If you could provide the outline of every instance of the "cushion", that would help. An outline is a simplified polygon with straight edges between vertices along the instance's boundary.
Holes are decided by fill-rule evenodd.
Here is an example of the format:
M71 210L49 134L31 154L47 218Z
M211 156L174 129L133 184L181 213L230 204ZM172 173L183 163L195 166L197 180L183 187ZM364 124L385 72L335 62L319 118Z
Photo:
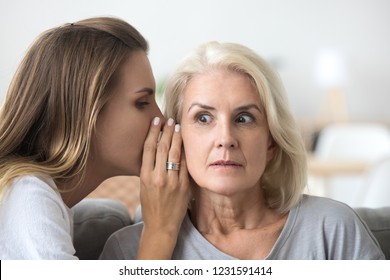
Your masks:
M120 229L128 225L133 224L128 210L123 203L117 200L111 199L86 198L84 199L72 208L74 212L74 246L76 250L76 255L79 259L90 260L98 259L106 241L111 234Z
M390 259L390 207L383 207L379 208L355 208L355 210L366 223L380 244L381 248L385 255L386 259Z

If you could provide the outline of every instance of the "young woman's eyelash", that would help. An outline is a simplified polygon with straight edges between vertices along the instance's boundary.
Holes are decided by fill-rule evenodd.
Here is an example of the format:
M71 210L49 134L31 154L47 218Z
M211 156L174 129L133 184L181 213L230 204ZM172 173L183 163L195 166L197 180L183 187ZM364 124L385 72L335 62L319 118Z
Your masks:
M141 109L142 109L149 105L150 103L151 102L143 101L138 101L137 103L136 101L136 106Z

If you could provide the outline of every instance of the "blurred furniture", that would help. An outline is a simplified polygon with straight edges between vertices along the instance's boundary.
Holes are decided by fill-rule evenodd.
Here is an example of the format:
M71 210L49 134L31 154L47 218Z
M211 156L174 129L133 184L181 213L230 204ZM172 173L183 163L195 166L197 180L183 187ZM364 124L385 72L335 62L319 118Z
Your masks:
M323 177L329 177L337 175L354 174L361 174L367 172L370 168L370 163L366 161L360 160L361 161L353 160L324 159L319 156L312 155L311 153L308 157L308 164L309 172L312 176Z
M390 154L390 131L386 126L374 123L360 123L347 122L343 123L336 123L326 126L320 133L316 148L314 152L316 156L323 159L342 160L360 160L372 162Z
M390 156L379 161L372 165L367 175L366 184L366 188L360 193L361 207L381 207L390 206Z
M73 231L74 229L73 243L76 250L76 255L79 259L86 260L93 260L98 258L103 249L105 243L109 236L116 231L133 223L128 210L123 203L118 200L112 199L92 199L86 198L74 206L72 209L74 213L74 218Z
M326 126L319 134L316 146L312 154L309 158L309 180L308 193L316 195L326 196L346 203L353 207L358 207L363 205L363 197L370 191L367 180L368 172L374 163L386 157L390 156L390 131L386 126L374 123L360 123L347 122L343 123L336 123Z
M116 199L122 202L127 208L129 212L131 217L133 217L135 212L136 207L139 205L139 178L134 176L117 176L109 179L105 181L96 189L88 195L88 198L109 198Z
M354 209L365 222L368 226L375 237L378 241L382 250L385 256L388 261L390 258L390 207L382 207L380 208L356 208Z

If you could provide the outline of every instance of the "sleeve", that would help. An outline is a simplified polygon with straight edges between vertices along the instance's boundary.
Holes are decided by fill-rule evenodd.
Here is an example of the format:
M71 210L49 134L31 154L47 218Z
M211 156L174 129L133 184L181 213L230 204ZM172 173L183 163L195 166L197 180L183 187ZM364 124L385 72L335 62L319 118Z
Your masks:
M135 260L137 257L140 239L142 232L143 226L143 222L142 222L122 228L110 236L105 245L101 255L100 254L100 259L107 260Z
M365 223L360 218L352 208L341 202L327 198L308 196L304 196L300 205L290 212L291 218L290 223L287 240L279 249L277 259L301 259L334 260L380 260L385 258L377 241Z
M123 260L125 259L121 249L120 243L118 241L115 235L112 235L107 241L101 254L99 259L102 260Z
M19 181L13 185L7 198L2 207L2 223L4 227L1 239L5 239L5 248L8 253L8 257L12 259L78 259L74 256L75 252L72 241L72 224L73 220L70 211L63 202L59 194L44 182L34 177L30 177Z
M385 259L384 255L377 241L371 232L368 227L354 211L354 210L345 205L344 207L339 207L338 214L334 213L333 217L326 228L326 235L328 235L329 255L329 259L358 260L378 260Z

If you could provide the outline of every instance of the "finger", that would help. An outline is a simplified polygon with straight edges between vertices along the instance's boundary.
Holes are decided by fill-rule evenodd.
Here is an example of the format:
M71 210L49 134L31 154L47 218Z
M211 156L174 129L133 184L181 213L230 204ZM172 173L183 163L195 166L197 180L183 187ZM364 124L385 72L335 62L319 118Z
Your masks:
M166 169L166 163L168 160L168 155L171 145L172 137L174 129L174 121L173 119L169 119L166 124L167 125L164 125L162 134L159 143L158 141L156 156L156 164L155 169L165 173Z
M144 144L143 153L141 172L143 171L148 173L152 171L153 171L155 162L156 154L157 144L161 129L161 122L160 118L157 117L153 119L153 120Z
M176 163L180 163L181 154L182 144L182 136L181 138L180 128L181 128L179 124L176 124L174 130L174 132L172 138L171 146L169 151L168 160L170 162Z
M181 186L183 187L187 187L189 184L189 177L187 168L186 159L184 151L181 154L180 166L179 175L179 181Z

